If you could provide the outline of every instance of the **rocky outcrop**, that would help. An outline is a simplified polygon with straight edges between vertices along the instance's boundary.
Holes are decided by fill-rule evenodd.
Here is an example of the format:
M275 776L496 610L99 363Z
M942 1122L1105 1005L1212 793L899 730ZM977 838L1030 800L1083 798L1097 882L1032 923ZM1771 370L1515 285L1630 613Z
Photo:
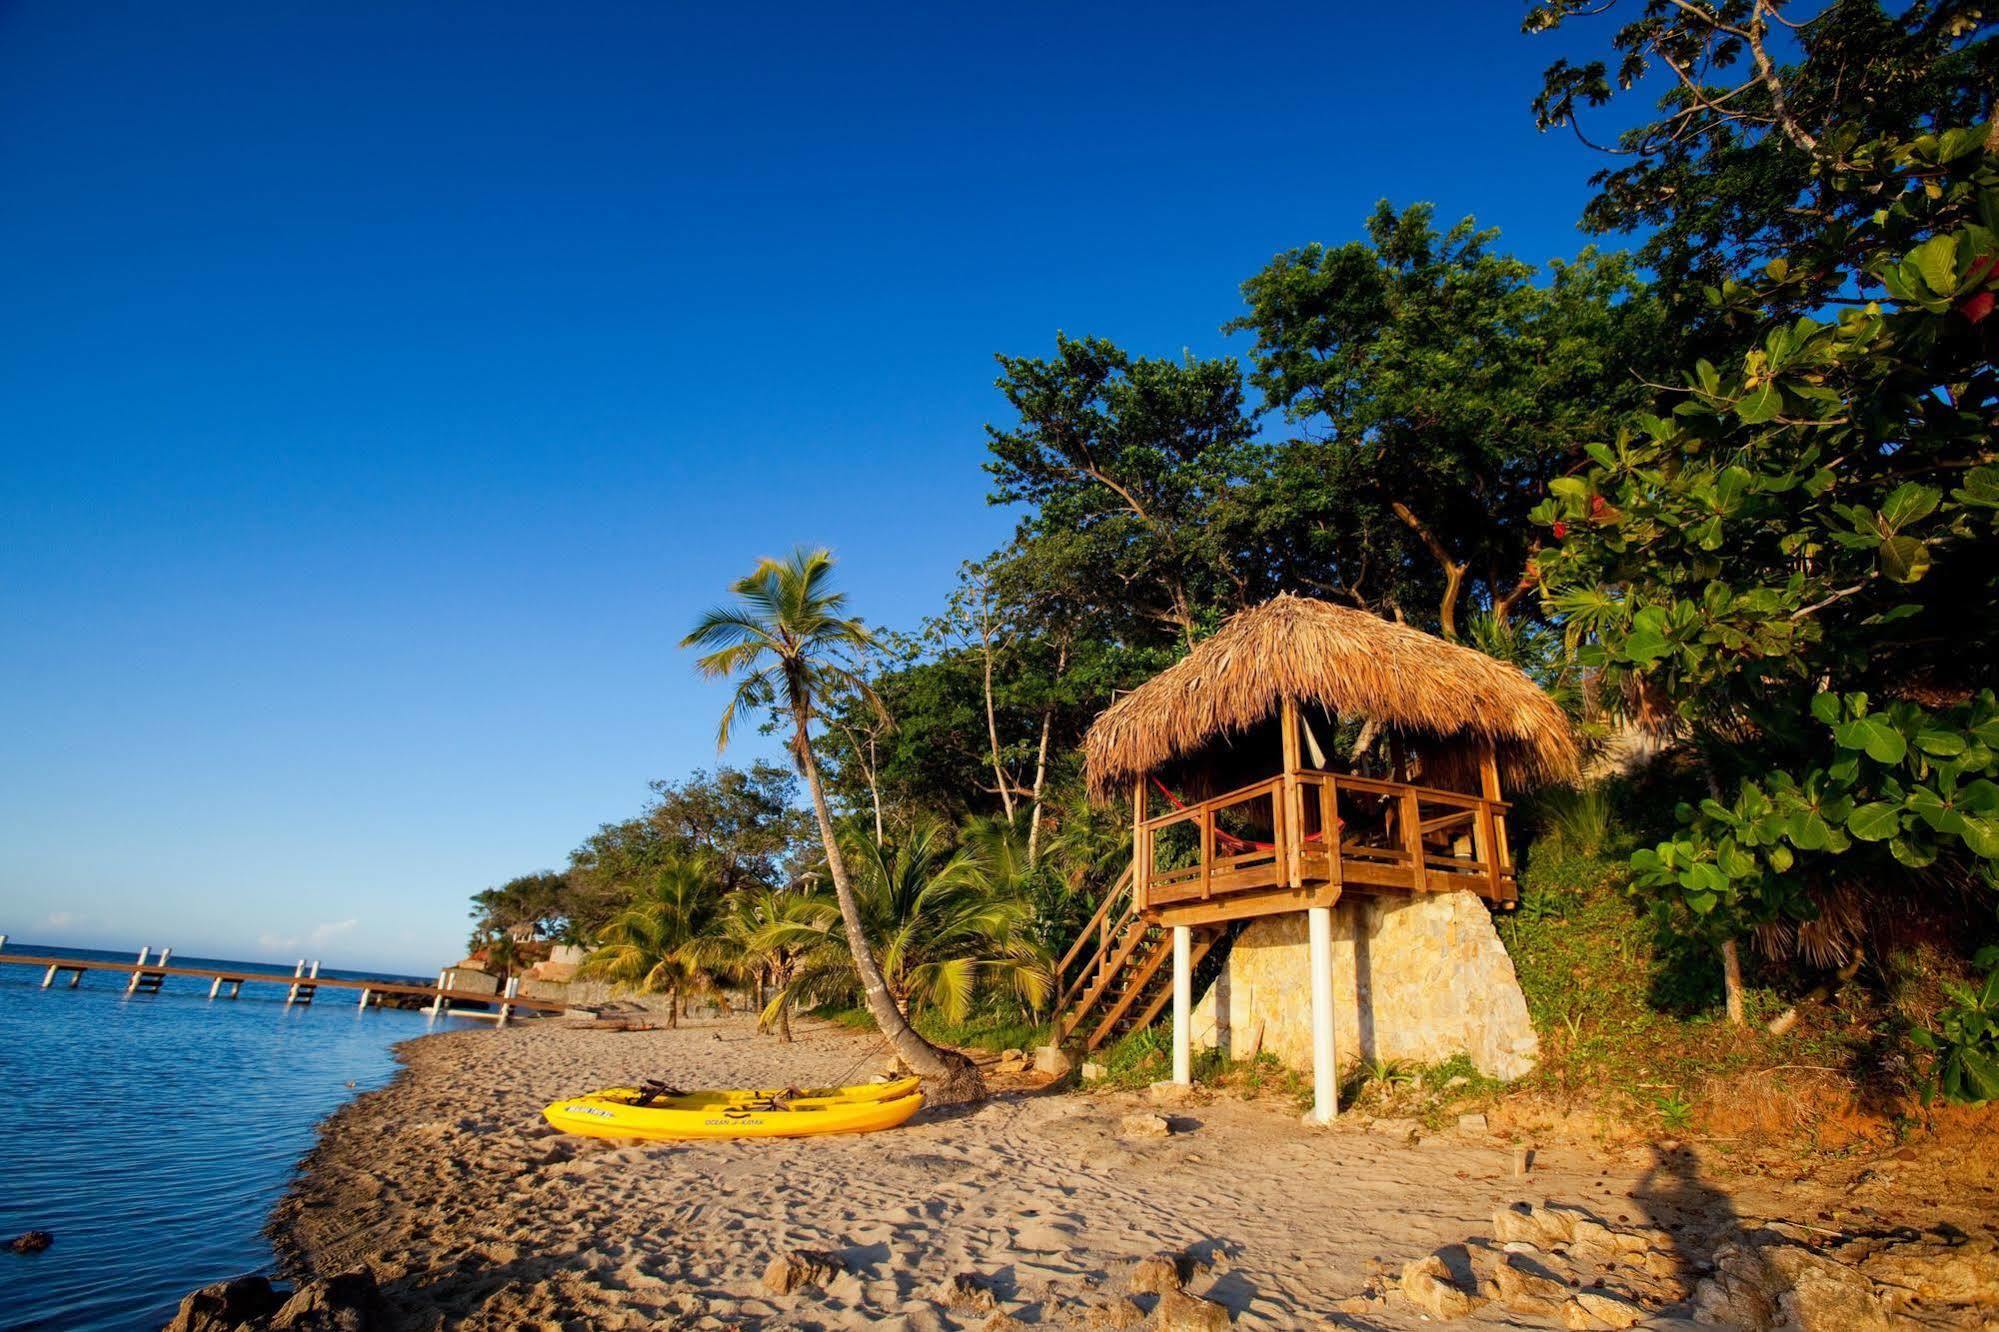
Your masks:
M1487 1075L1511 1080L1533 1069L1539 1047L1511 961L1481 900L1466 891L1446 893L1350 896L1332 908L1336 1043L1340 1060L1389 1058L1437 1062L1463 1052ZM1265 1051L1303 1072L1311 1066L1311 1022L1305 914L1297 912L1255 919L1236 939L1222 973L1196 1007L1194 1039L1240 1060Z
M1466 1317L1489 1303L1507 1314L1576 1329L1625 1329L1667 1319L1759 1332L1882 1332L1899 1326L1988 1327L1999 1323L1999 1240L1952 1231L1840 1237L1779 1222L1749 1222L1715 1247L1690 1253L1668 1230L1612 1222L1582 1207L1521 1202L1495 1213L1490 1232L1406 1263L1391 1291L1433 1321L1446 1322ZM1371 1290L1340 1305L1345 1312L1364 1313L1380 1292Z
M794 1250L776 1256L769 1262L763 1277L764 1286L773 1294L787 1295L806 1287L822 1285L842 1269L838 1259L829 1254L807 1250Z
M289 1293L257 1274L203 1287L187 1296L164 1332L374 1332L389 1325L389 1315L372 1273L364 1267L322 1279L308 1280Z

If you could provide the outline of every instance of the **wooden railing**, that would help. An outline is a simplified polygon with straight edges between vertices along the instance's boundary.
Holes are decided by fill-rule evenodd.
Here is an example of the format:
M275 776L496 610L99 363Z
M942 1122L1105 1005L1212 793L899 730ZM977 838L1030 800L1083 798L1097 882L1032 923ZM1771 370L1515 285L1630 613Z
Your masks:
M1067 1013L1078 998L1093 986L1101 984L1115 968L1118 948L1131 931L1138 909L1132 892L1134 863L1128 863L1081 932L1056 965L1054 979L1057 998L1052 1010L1059 1015Z
M1514 876L1505 824L1507 803L1478 795L1304 768L1140 821L1134 832L1134 898L1141 911L1243 892L1330 882L1433 892L1466 887L1496 902L1515 897Z

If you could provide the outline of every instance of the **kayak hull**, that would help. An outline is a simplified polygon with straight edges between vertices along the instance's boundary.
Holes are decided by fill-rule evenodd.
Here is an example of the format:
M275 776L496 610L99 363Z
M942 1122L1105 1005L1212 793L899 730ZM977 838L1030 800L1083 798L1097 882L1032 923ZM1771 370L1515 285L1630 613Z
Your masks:
M542 1114L551 1125L567 1133L594 1138L676 1141L797 1137L871 1132L898 1126L917 1112L925 1100L920 1092L888 1100L793 1102L779 1108L766 1108L769 1103L711 1101L690 1107L666 1098L645 1107L593 1095L550 1103Z
M751 1089L705 1090L668 1097L652 1097L648 1104L683 1109L778 1100L798 1106L832 1103L846 1104L898 1100L917 1091L921 1079L912 1076L890 1081L835 1087L807 1089ZM588 1100L631 1105L641 1096L637 1088L611 1087L570 1100Z

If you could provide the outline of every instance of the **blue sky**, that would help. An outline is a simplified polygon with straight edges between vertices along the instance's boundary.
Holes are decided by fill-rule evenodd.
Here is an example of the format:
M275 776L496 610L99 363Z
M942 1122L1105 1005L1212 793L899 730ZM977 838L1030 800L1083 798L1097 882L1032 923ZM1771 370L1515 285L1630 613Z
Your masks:
M981 426L1000 412L991 355L1046 352L1057 330L1108 336L1149 355L1244 349L1218 333L1242 280L1280 249L1352 237L1378 197L1476 214L1533 259L1574 252L1593 158L1565 134L1538 135L1527 106L1554 44L1518 35L1519 6L1493 0L1427 6L839 7L213 3L191 6L15 0L0 15L0 930L25 939L432 969L462 946L468 893L527 869L556 865L595 824L637 811L648 780L711 764L720 689L697 681L677 637L755 557L807 541L835 547L857 609L876 623L907 624L939 605L958 563L997 544L1011 520L984 504Z

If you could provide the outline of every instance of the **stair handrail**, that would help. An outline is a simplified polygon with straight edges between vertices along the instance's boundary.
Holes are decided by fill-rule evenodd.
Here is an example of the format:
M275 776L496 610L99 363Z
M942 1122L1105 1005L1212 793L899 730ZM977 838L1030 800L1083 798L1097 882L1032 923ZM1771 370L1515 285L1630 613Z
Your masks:
M1136 904L1130 892L1134 863L1129 861L1105 894L1096 911L1057 964L1054 975L1060 995L1052 1009L1058 1014L1065 1010L1085 984L1093 969L1087 962L1095 962L1099 967L1108 955L1110 946L1128 919L1136 913ZM1125 909L1113 921L1111 911L1122 899ZM1065 980L1072 966L1077 966L1074 979ZM1093 956L1089 951L1092 944L1096 946Z

